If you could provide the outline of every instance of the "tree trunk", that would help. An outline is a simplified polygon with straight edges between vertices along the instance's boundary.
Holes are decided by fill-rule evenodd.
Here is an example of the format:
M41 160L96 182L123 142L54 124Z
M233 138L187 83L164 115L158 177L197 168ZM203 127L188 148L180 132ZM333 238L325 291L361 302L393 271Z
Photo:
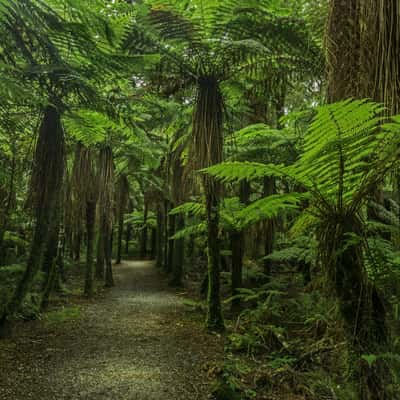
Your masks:
M144 208L144 213L143 226L141 238L141 248L140 253L142 258L145 258L147 255L147 251L148 231L147 223L148 211L148 207L146 202L145 201Z
M172 272L174 259L175 245L175 241L171 238L173 237L175 233L176 217L175 215L169 215L168 218L168 244L167 265L167 269L166 267L167 272Z
M93 297L94 285L93 279L94 277L94 251L95 231L96 201L87 201L86 206L86 221L87 243L86 266L85 274L85 278L84 293L87 297Z
M214 76L203 76L198 79L198 86L195 110L193 118L193 149L197 151L195 158L199 168L206 168L221 162L223 155L223 119L224 113L223 109L224 103L222 94L220 88L218 78ZM222 313L222 307L220 295L220 255L219 232L219 206L220 186L215 180L210 177L205 176L203 180L204 193L206 201L207 227L208 265L209 280L208 299L208 307L206 321L207 329L215 331L220 331L224 330L224 323Z
M112 227L107 225L105 238L104 242L104 246L105 262L106 266L105 275L105 286L109 288L114 286L114 283L112 267L112 248L113 236Z
M360 30L359 23L360 19L359 10L359 0L331 0L330 13L328 22L326 38L327 56L327 71L328 85L327 92L328 102L331 103L353 97L357 98L360 92L359 86L360 60Z
M105 254L105 227L106 223L104 220L104 216L102 216L100 221L97 242L97 252L96 267L96 271L95 275L97 279L102 280L104 277Z
M61 224L60 229L58 245L57 257L56 260L56 272L55 285L55 289L60 292L63 290L63 285L66 281L65 271L64 266L65 242L65 235L64 226L65 225Z
M157 232L156 228L152 228L151 231L151 247L150 252L152 259L156 259L157 251Z
M129 193L129 183L125 174L121 174L119 181L119 189L118 220L118 230L117 245L117 249L116 264L121 264L122 256L122 244L124 221L124 216L126 209L127 202Z
M119 213L118 230L117 244L117 248L116 265L121 264L122 258L122 239L123 235L124 219L124 214L122 210L120 209Z
M51 230L49 234L49 238L44 256L42 269L45 273L45 285L44 283L40 309L44 310L48 308L49 301L51 293L53 290L56 277L56 263L58 246L59 232L59 222L56 217L55 220L52 224Z
M185 242L184 238L174 240L174 256L172 270L172 275L170 285L176 287L183 287L183 270L185 247ZM182 230L185 226L185 220L183 215L180 214L176 216L176 226L177 230Z
M332 103L350 98L372 98L377 101L384 101L389 109L395 110L399 101L399 67L398 56L399 34L399 18L397 2L389 0L332 0L327 35L328 101ZM354 227L358 225L353 215L339 220L338 226L333 228L342 233L337 248L331 249L328 255L335 258L336 264L329 275L331 283L336 286L336 292L347 337L351 368L355 371L354 377L359 386L359 399L364 400L380 400L393 398L389 395L390 372L384 361L379 360L370 367L361 358L362 354L377 354L377 344L380 344L379 354L387 352L389 339L386 328L386 314L380 295L369 278L364 263L364 253L356 246L347 246L345 233L357 233ZM325 250L333 244L325 242Z
M29 290L34 279L39 269L46 244L49 238L49 229L51 222L54 217L54 211L61 191L64 168L64 158L65 150L64 133L61 121L61 116L58 110L53 106L50 105L46 107L39 131L39 136L36 148L34 167L31 182L31 194L36 213L36 224L32 244L25 271L22 278L18 284L10 301L7 305L0 319L0 326L5 326L8 316L12 315L17 311Z
M129 255L129 245L131 238L132 230L132 226L131 224L127 224L126 230L125 243L125 254L128 255Z
M156 267L161 268L163 264L163 234L164 230L163 221L163 215L160 207L157 212L157 222L156 239L157 243L156 244Z
M232 232L230 235L231 248L232 254L232 277L231 281L232 285L232 296L235 296L239 294L238 289L243 286L243 279L242 275L243 265L243 236L244 236L242 232ZM237 297L232 300L232 310L237 311L240 306L240 301Z
M328 239L330 243L320 243L326 256L325 263L329 267L328 274L329 280L334 286L339 305L340 311L344 324L344 329L347 339L351 376L358 385L359 400L388 400L392 398L388 391L391 375L385 360L376 360L371 366L361 357L364 355L381 354L388 350L389 336L386 321L386 310L376 287L369 279L364 263L363 250L361 244L349 245L348 240L349 235L360 234L360 223L355 217L345 216L336 227L331 226L330 231L337 232L335 237ZM334 260L333 266L330 260Z
M8 228L9 220L12 208L13 200L15 196L15 186L16 164L16 151L14 148L11 164L10 178L9 182L8 193L6 204L4 210L0 214L0 266L4 264L5 260L4 235Z
M74 261L80 262L81 254L82 236L82 230L80 226L75 234L74 243Z
M236 296L238 293L238 289L242 287L243 279L243 260L245 252L246 246L246 237L244 231L235 231L230 233L230 238L232 257L231 281L232 285L232 296ZM251 187L249 182L247 180L243 180L240 184L240 191L239 195L241 204L248 205L250 202ZM240 304L240 300L236 297L232 302L231 307L233 311L238 311Z
M168 215L169 211L169 202L165 198L164 203L164 212L163 219L164 217L163 229L164 233L163 234L163 267L165 271L168 271L168 261L169 245L170 243L168 239L169 235L169 219Z
M208 329L212 330L219 331L224 329L224 323L222 313L222 308L220 294L220 256L219 223L219 212L218 210L219 202L216 195L217 188L215 187L217 184L206 178L205 190L206 196L206 202L208 233L207 239L208 247L208 290L207 294L208 306L206 322Z

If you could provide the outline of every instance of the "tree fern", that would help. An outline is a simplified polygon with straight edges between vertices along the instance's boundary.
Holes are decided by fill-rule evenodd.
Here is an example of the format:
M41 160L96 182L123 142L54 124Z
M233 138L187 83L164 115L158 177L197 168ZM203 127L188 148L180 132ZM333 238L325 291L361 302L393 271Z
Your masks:
M357 101L348 101L342 102L317 108L316 115L304 139L304 148L302 154L296 162L289 166L274 165L272 164L228 162L204 170L224 182L233 182L245 179L250 180L261 178L265 176L285 177L295 181L311 194L319 206L324 206L358 208L366 198L366 196L384 176L397 162L399 135L400 118L394 117L390 123L385 123L380 115L382 110L381 105L363 100Z

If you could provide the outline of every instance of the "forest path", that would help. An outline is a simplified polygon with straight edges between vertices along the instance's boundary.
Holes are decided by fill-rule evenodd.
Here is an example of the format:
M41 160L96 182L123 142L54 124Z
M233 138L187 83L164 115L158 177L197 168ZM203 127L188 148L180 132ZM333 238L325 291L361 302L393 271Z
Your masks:
M12 338L0 341L0 399L15 400L39 399L44 400L72 399L106 400L203 400L208 398L208 382L205 364L218 358L222 348L219 338L205 333L198 321L192 320L184 310L183 298L169 288L151 262L141 261L130 261L114 268L116 286L105 294L104 298L80 305L79 318L51 324L45 321L30 322L19 325L18 330Z

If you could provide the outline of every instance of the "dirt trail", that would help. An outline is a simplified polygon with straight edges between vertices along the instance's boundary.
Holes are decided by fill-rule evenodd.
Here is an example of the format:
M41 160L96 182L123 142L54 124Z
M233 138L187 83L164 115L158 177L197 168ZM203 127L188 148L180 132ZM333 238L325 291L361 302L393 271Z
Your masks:
M42 321L22 324L12 338L0 341L0 400L56 400L60 399L117 400L203 400L208 398L208 382L204 365L218 357L221 346L219 339L205 333L198 322L194 321L185 313L182 297L168 289L151 262L127 262L114 268L116 285L103 299L83 304L79 318L56 324L49 324Z

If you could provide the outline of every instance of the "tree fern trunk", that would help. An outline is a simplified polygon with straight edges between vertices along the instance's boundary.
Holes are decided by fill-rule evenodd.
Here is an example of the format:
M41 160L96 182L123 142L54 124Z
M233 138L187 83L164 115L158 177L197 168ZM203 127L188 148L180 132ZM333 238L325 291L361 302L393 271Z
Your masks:
M101 217L100 224L99 222L99 227L97 241L97 249L96 268L96 272L95 274L96 278L100 280L104 278L105 253L104 251L105 245L105 224L104 217Z
M74 261L75 261L79 262L81 258L81 254L82 238L82 230L80 226L75 234L74 243Z
M9 183L7 199L6 204L4 208L0 213L0 266L4 264L5 260L4 236L6 231L8 228L8 223L10 216L12 210L13 200L15 196L15 187L16 165L16 150L14 150L11 163L11 167Z
M164 231L163 216L160 206L157 211L157 220L156 241L157 239L156 248L156 267L161 268L163 264L163 235Z
M360 67L360 30L359 23L360 19L359 10L359 0L332 0L330 4L330 10L326 36L327 60L327 70L328 86L327 90L328 100L331 103L353 97L357 98L360 91L359 89L360 83L359 79ZM343 18L344 14L347 17Z
M211 330L219 331L224 329L224 323L222 313L222 308L220 294L220 251L219 228L219 213L218 209L219 203L215 193L216 188L213 182L208 181L205 185L206 199L208 234L208 286L207 299L208 307L206 321L207 328Z
M176 229L176 216L174 215L169 215L168 218L168 244L167 265L167 272L172 272L174 259L175 245L175 241L171 238L174 236Z
M109 225L106 230L105 238L104 243L105 265L106 266L105 273L105 286L109 288L114 286L114 282L112 266L112 244L113 240L112 235L113 237L112 229Z
M396 2L384 0L332 0L327 33L328 101L335 102L350 98L372 98L378 101L386 101L386 106L391 107L387 100L391 97L383 86L394 78L398 84L399 69L387 80L386 72L392 73L394 64L398 66L399 18ZM321 251L327 253L337 261L329 275L331 284L336 285L336 295L340 305L340 310L347 338L349 353L351 355L350 366L354 372L354 377L359 386L359 399L364 400L379 400L392 398L389 393L390 371L383 361L377 361L372 368L360 359L362 354L375 354L377 344L381 344L380 353L386 352L389 340L386 326L386 312L377 289L369 279L364 263L364 255L360 249L355 246L347 246L345 237L340 237L338 247L334 251L346 249L339 258L329 250L330 243L322 243ZM337 228L344 233L356 234L358 226L355 216L351 215L341 220ZM386 52L390 43L394 46L394 58L390 57L390 52ZM394 10L393 15L386 19L388 9ZM398 102L398 90L395 96ZM392 35L394 36L385 42Z
M58 247L60 224L59 218L60 216L60 201L58 201L55 207L51 224L49 232L49 236L42 264L42 270L45 274L45 283L43 289L41 303L41 310L45 310L48 306L51 293L53 290L56 277L56 263Z
M223 99L218 80L215 76L204 76L199 78L195 110L193 120L193 147L194 155L198 168L203 168L220 163L223 155ZM219 233L219 203L220 187L211 177L204 177L203 182L204 192L206 201L207 223L208 269L209 278L208 281L208 306L206 322L208 329L213 330L224 330L224 325L220 295L220 256Z
M163 267L165 271L168 271L168 259L169 247L170 241L168 240L169 232L169 219L168 215L169 211L169 203L167 199L165 199L164 202L164 210L163 219L164 217L163 228L164 232L163 235Z
M148 210L148 206L146 201L145 200L144 209L143 228L141 234L141 245L140 254L143 259L147 256L147 251L148 231L147 224Z
M126 209L127 202L129 194L129 184L126 175L121 174L119 181L119 187L118 210L118 228L117 247L116 264L120 264L122 259L122 245L124 222L124 216Z
M330 266L328 273L330 280L334 285L341 315L344 323L344 329L347 339L351 376L358 385L359 396L360 400L387 400L392 399L387 390L391 381L391 374L385 361L379 359L370 366L362 357L363 355L378 354L384 353L387 349L389 338L386 322L386 312L383 302L375 285L369 281L368 274L365 268L362 248L360 244L349 245L348 240L349 235L359 234L360 225L357 219L347 215L339 226L331 226L329 231L337 233L328 239L332 243L321 245L327 255L326 265ZM335 260L333 266L328 260ZM327 245L330 249L326 252Z
M231 248L232 256L232 286L231 288L232 292L232 296L236 296L239 292L237 290L243 286L243 277L242 279L243 271L243 232L232 232L230 235ZM240 304L240 299L236 298L232 300L232 311L238 311Z
M31 194L36 214L36 223L30 252L27 263L25 272L22 278L18 284L10 301L6 307L0 320L0 325L4 325L8 317L17 311L29 290L34 279L40 267L41 260L49 237L49 227L54 216L54 210L60 194L64 169L64 133L61 122L61 116L58 110L53 106L48 105L45 110L39 131L39 136L36 148L34 163L31 182Z
M94 252L95 230L96 202L91 201L86 202L86 221L87 243L86 266L85 274L85 278L84 293L87 297L93 297L94 284L93 280L94 276Z
M151 228L151 243L150 252L152 259L154 259L156 258L157 248L157 233L156 228Z
M242 287L243 281L243 259L245 254L246 244L246 236L244 231L235 231L230 234L230 238L232 255L232 268L231 272L232 276L232 283L231 287L232 291L232 296L236 296L238 293L238 289ZM239 192L240 202L244 205L248 205L250 201L251 189L250 183L246 180L243 180L240 184L240 194ZM231 306L233 311L238 310L240 305L240 301L237 297L232 302Z
M125 254L128 255L129 255L129 245L131 238L132 229L132 225L131 224L127 224L125 235Z
M170 283L171 286L179 287L183 286L183 266L184 262L185 242L184 238L181 238L174 241L174 256L172 270L172 275ZM176 226L177 230L182 230L185 226L185 221L183 215L176 215Z
M60 292L62 291L63 285L66 281L65 270L64 266L65 244L65 234L64 227L63 223L60 227L60 235L59 239L57 256L56 263L56 272L55 285L55 289Z
M119 214L118 227L117 247L116 265L117 264L121 264L122 258L122 242L124 223L124 211L123 211L120 206Z

